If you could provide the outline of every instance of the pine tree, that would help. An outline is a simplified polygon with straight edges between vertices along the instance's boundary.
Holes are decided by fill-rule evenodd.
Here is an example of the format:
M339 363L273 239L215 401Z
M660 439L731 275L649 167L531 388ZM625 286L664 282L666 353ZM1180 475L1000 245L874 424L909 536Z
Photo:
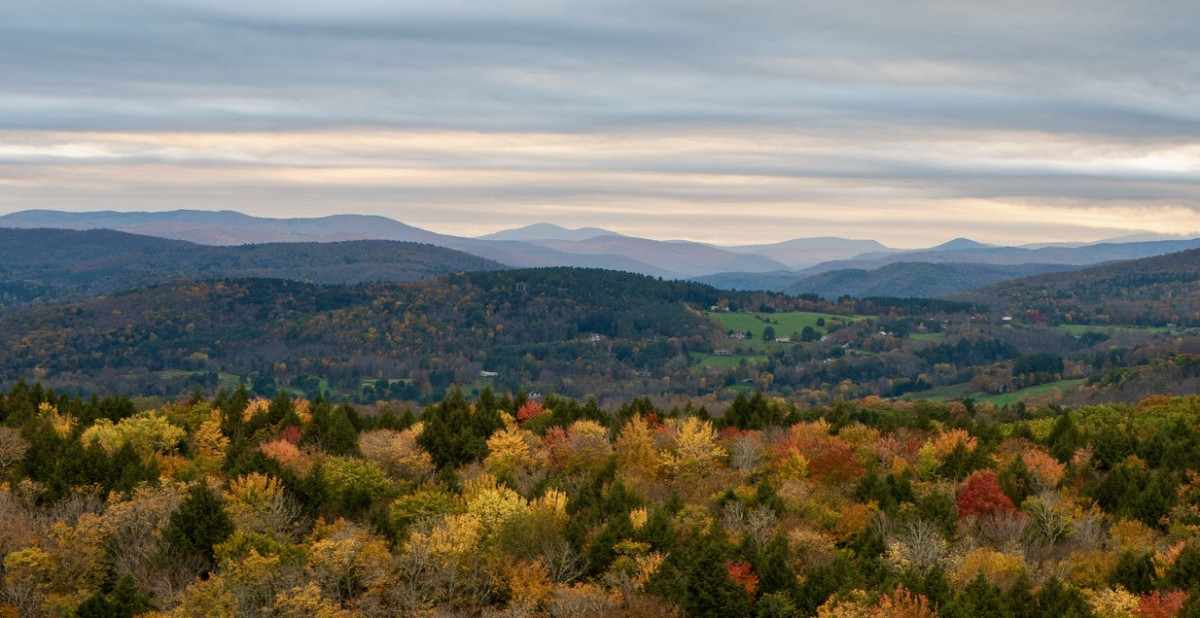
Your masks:
M136 615L149 611L153 608L149 595L138 587L134 578L127 574L119 580L114 588L107 594L102 590L97 592L83 601L75 611L76 618L131 618Z
M169 518L168 525L164 531L164 540L169 548L184 555L195 555L207 559L210 565L214 557L213 547L226 539L234 531L234 524L229 514L225 511L221 497L207 485L206 480L190 488L187 496Z
M343 405L335 408L323 400L316 400L311 407L312 419L304 437L304 442L317 445L331 455L351 455L358 453L358 433L348 413L348 406Z
M760 589L765 593L781 593L790 598L795 597L799 590L796 571L791 566L792 551L786 537L782 535L776 535L774 539L770 542L755 565L755 569L759 577Z
M1036 618L1040 615L1037 610L1036 601L1032 592L1032 584L1027 572L1022 571L1012 586L1005 594L1005 600L1013 618Z
M1121 586L1130 592L1137 594L1145 594L1154 590L1155 569L1152 559L1153 553L1144 553L1138 554L1131 551L1124 551L1120 557L1109 578L1109 582L1113 587Z
M1065 587L1057 578L1049 578L1041 587L1035 596L1038 608L1038 616L1053 616L1063 618L1089 618L1094 615L1089 605L1080 591L1074 588Z
M1004 618L1012 615L998 587L987 581L982 572L978 572L976 576L958 596L956 603L963 614L969 616L986 616L990 618Z
M1163 577L1162 588L1166 589L1189 590L1200 586L1200 546L1195 543L1188 543L1180 552L1176 559L1166 570Z

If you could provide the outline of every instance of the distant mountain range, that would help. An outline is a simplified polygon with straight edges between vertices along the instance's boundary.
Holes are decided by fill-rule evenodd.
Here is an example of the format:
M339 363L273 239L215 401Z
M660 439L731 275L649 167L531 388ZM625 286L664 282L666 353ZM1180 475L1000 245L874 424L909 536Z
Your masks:
M689 241L662 241L625 236L599 228L570 229L543 222L474 238L435 233L380 216L343 215L315 218L261 218L230 211L112 212L73 213L30 209L0 217L0 228L107 229L213 246L280 243L323 243L359 240L381 240L426 244L451 249L513 268L560 266L599 268L643 274L668 279L691 279L726 288L816 293L828 297L848 295L942 296L1029 274L1066 270L1113 261L1135 259L1200 247L1200 239L1153 240L1159 236L1138 235L1123 242L999 247L961 238L924 250L891 249L873 240L855 240L830 237L795 239L777 243L725 247ZM938 269L930 264L954 265Z
M210 246L109 230L0 229L0 307L40 301L78 299L183 279L272 278L323 284L349 284L380 281L391 282L413 281L465 271L493 271L507 268L500 263L450 249L426 244L375 240L281 243L235 246Z

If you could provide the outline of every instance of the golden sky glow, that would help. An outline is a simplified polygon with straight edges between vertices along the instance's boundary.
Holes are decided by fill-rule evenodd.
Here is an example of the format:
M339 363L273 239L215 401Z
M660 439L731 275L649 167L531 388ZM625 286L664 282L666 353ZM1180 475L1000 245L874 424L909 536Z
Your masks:
M755 0L735 3L602 0L488 3L459 0L392 2L349 0L333 4L284 1L136 0L120 3L80 0L65 12L55 3L11 3L0 10L0 213L27 209L148 211L229 209L266 217L376 214L449 235L476 235L543 221L569 227L595 226L642 237L752 244L815 236L873 238L895 247L929 246L960 236L1001 244L1096 240L1140 232L1200 235L1200 3L1188 2L1000 0L975 4L938 0L862 3Z
M939 243L967 229L976 240L1009 244L1062 240L1064 235L1090 241L1136 231L1175 234L1200 232L1200 215L1187 206L1200 198L1195 181L1200 165L1200 146L1166 141L1105 142L1086 136L961 131L872 133L839 134L762 132L716 128L684 134L631 134L493 133L422 130L334 130L218 133L0 131L0 209L49 208L68 210L218 208L279 216L329 215L331 203L340 211L389 216L419 227L456 235L476 235L543 220L568 225L597 225L631 235L735 244L829 235L877 238L894 246L922 246ZM1145 183L1161 184L1146 198L1109 199L1039 195L1036 186L1047 173L1084 186L1097 179L1130 189ZM1038 220L1038 230L1017 223Z

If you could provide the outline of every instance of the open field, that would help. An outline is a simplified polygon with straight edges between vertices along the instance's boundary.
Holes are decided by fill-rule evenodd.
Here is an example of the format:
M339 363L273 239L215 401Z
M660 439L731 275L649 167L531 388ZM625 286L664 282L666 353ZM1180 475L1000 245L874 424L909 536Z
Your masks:
M1072 389L1083 383L1086 379L1069 379L1035 386L1007 393L996 394L968 393L968 384L963 383L935 388L907 394L903 398L912 401L924 399L941 401L954 400L960 400L969 397L980 403L985 402L1001 407L1014 404L1021 400L1048 394L1056 390L1065 391Z
M708 316L719 321L725 330L732 331L750 332L755 340L761 340L762 334L767 326L773 327L777 336L788 336L802 332L805 327L810 327L825 335L829 326L836 324L846 324L868 318L864 316L852 316L807 312L759 313L741 312L705 312ZM824 319L825 326L818 326L819 319Z
M903 399L912 401L924 399L942 401L949 400L960 399L968 386L965 382L960 384L938 387L922 391L912 392L904 395Z
M205 370L191 370L169 369L155 372L153 373L164 380L169 380L194 377L205 376L212 372ZM235 390L242 382L242 377L235 374L223 372L217 372L219 385L229 390Z
M1084 379L1059 380L1058 381L1031 387L1012 392L993 395L979 394L971 396L978 402L987 402L999 407L1016 404L1018 401L1048 394L1056 390L1062 392L1072 389L1083 383Z
M1153 334L1170 334L1180 332L1179 329L1170 326L1160 327L1116 326L1103 326L1072 324L1066 324L1055 327L1072 335L1078 336L1090 332L1102 333L1110 336L1119 335L1125 335L1138 333Z
M743 355L721 356L704 353L693 353L692 356L694 364L705 367L716 368L737 368L743 361L749 364L753 364L767 359L765 355Z

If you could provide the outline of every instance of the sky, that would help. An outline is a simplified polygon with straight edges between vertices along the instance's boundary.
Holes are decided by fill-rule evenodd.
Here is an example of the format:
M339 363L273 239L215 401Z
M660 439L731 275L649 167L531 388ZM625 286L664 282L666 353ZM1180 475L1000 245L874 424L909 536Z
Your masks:
M437 232L469 237L543 221L569 227L595 226L642 237L742 245L818 236L876 239L892 247L927 247L959 236L1000 244L1098 240L1136 233L1200 234L1200 2L1169 0L845 0L629 1L289 0L4 0L0 2L0 214L35 208L81 211L233 210L269 217L377 214Z

